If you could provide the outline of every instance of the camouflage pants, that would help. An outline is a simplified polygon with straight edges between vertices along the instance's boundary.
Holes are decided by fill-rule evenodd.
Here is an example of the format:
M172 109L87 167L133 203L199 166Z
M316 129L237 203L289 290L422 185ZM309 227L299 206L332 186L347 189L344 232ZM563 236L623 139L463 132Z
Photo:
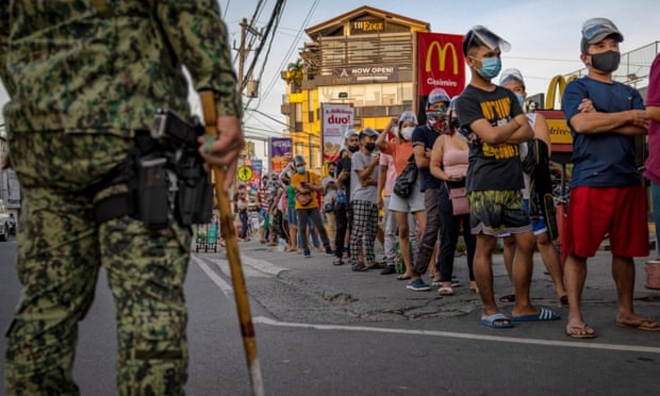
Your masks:
M41 133L22 136L10 136L10 147L13 165L25 190L19 234L17 273L23 288L13 321L7 331L8 347L6 352L4 385L7 395L78 395L79 391L71 376L78 334L78 322L83 319L92 304L99 268L105 268L116 308L118 338L117 377L118 395L181 395L187 378L188 355L186 337L187 313L184 302L183 286L189 259L190 233L177 225L158 232L149 231L138 221L127 216L114 219L100 225L92 219L92 199L79 191L123 160L128 143L117 137L52 133ZM99 192L95 199L124 190L125 186L120 185Z

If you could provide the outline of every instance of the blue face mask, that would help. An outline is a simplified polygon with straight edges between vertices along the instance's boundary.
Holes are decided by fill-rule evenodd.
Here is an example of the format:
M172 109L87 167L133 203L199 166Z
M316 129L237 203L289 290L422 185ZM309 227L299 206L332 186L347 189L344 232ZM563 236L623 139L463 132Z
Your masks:
M495 77L500 73L502 65L501 64L501 59L497 57L493 57L489 58L485 58L481 59L482 67L477 72L485 79L489 80Z
M296 168L296 171L301 174L306 172L306 167L305 166L301 166Z
M525 100L523 95L519 93L515 93L516 96L521 107L523 107L524 103L524 99Z

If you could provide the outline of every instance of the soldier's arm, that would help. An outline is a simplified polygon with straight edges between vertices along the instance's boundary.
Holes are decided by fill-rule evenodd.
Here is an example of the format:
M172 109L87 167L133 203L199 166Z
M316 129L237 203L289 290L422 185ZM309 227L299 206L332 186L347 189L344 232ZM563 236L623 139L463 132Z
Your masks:
M7 63L9 34L9 14L8 5L0 6L0 78L11 98L13 90L11 86L10 80L5 66Z
M174 52L190 72L196 91L210 90L214 92L217 116L236 116L240 118L242 114L242 108L240 96L237 90L237 78L232 66L230 45L225 23L221 20L218 2L214 0L175 0L165 2L157 1L156 16Z

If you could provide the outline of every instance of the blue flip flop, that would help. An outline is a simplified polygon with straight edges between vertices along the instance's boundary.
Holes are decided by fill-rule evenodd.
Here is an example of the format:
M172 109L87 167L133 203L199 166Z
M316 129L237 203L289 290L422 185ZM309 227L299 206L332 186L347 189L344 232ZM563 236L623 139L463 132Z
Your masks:
M515 322L526 322L547 321L551 321L558 320L562 317L560 315L548 309L544 308L540 308L537 314L517 316L512 316L512 320Z
M505 315L501 313L497 313L489 316L485 318L482 318L480 322L482 325L496 329L510 328L514 327L514 323L510 318ZM507 321L507 323L495 323L498 321Z

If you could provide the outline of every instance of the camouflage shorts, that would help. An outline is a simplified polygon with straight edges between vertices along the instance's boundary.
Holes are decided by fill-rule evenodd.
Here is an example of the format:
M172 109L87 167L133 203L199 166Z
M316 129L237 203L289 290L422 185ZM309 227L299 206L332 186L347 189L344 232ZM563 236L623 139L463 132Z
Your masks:
M472 234L479 234L481 233L493 236L500 237L515 233L520 233L531 230L530 218L525 208L521 190L505 190L501 191L493 190L491 191L474 191L468 194L468 198L470 210L470 226Z

